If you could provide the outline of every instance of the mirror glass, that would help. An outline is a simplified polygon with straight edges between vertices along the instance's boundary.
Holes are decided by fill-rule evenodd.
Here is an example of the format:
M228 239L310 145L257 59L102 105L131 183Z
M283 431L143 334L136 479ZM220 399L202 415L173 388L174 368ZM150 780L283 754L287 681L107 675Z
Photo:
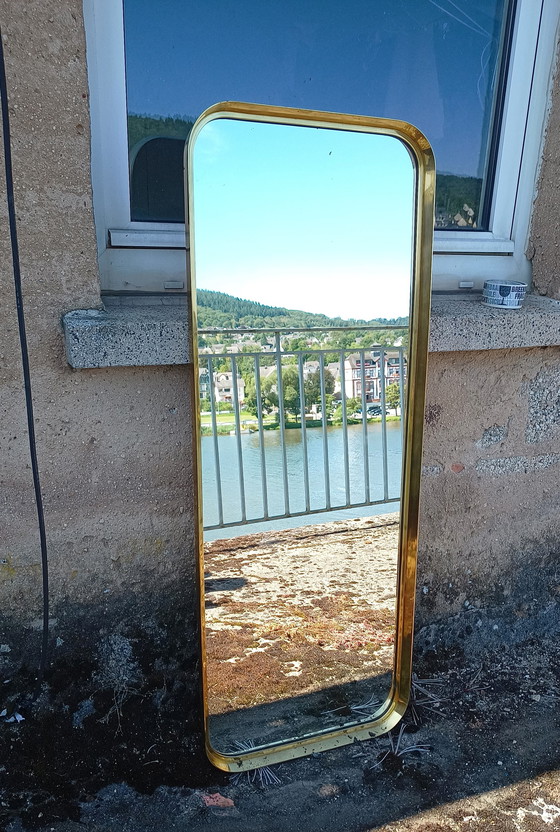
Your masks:
M414 228L415 168L407 147L396 137L353 130L219 118L202 125L191 150L191 243L197 292L202 491L204 548L206 690L209 744L222 755L236 754L371 720L391 692L394 652L403 432Z

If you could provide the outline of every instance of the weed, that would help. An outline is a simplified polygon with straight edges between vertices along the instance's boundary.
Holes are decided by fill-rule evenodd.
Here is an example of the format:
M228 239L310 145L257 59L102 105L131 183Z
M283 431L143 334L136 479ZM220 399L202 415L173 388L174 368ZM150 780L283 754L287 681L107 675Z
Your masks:
M388 734L390 748L386 751L381 753L372 768L382 768L389 771L401 772L403 767L403 757L412 753L423 753L431 750L431 747L427 745L417 744L403 740L403 736L406 726L405 722L401 722L400 729L396 739L392 731Z
M372 719L375 712L380 706L382 702L374 696L371 696L368 700L364 702L345 705L330 710L324 711L322 715L332 715L342 711L351 712L349 713L362 719Z
M268 765L248 771L234 774L231 779L232 784L239 785L245 778L251 784L256 785L261 788L268 786L277 785L281 784L281 780ZM251 751L256 747L254 743L250 741L236 741L232 747L232 753L237 753Z
M119 634L112 634L101 643L98 654L99 662L99 669L92 679L99 689L112 691L113 703L106 715L98 721L107 723L115 713L117 720L117 733L121 732L122 709L125 702L130 696L138 691L138 687L142 681L142 675L138 663L133 656L133 648L130 640Z
M442 713L438 710L441 703L449 700L450 697L444 697L439 694L444 683L442 680L434 679L419 679L414 673L412 677L411 693L408 712L413 725L417 726L421 724L423 713Z

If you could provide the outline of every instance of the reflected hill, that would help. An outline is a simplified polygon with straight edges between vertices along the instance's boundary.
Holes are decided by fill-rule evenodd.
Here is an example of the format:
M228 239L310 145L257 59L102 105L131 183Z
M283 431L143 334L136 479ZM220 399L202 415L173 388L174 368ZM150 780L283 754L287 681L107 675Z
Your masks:
M284 329L308 327L343 328L352 328L353 326L378 325L402 326L404 331L408 325L408 317L391 318L355 319L333 318L323 314L279 307L268 306L257 302L236 297L226 293L201 289L197 289L198 325L200 329L213 328L279 328Z

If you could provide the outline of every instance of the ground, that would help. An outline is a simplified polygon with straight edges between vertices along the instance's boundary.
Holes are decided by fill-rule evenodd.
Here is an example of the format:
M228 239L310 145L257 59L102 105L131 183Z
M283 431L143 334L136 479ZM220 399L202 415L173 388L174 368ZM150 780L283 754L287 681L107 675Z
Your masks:
M239 738L265 744L325 728L327 719L333 728L348 720L351 703L383 702L389 692L393 656L399 520L398 514L391 514L242 536L208 543L205 548L206 636L209 708L212 743L217 750L228 750Z
M272 779L263 774L231 776L211 767L203 752L197 693L198 664L191 654L181 652L181 628L149 644L137 634L110 633L92 661L57 657L56 651L41 695L34 703L23 694L32 689L33 672L23 670L11 679L0 679L0 709L23 714L24 722L0 722L0 829L15 832L31 829L58 832L154 832L210 830L233 832L292 832L432 832L492 830L496 832L552 832L560 829L560 646L555 639L537 638L482 654L477 661L467 660L459 649L424 650L416 659L415 707L405 715L402 732L275 766Z

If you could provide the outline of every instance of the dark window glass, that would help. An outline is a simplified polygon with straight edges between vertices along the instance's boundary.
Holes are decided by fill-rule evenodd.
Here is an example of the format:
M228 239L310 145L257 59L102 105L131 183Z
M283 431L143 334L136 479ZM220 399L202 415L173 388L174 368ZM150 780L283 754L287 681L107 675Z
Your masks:
M420 127L434 148L438 170L436 213L436 228L480 229L487 227L491 186L511 7L506 0L473 0L461 5L451 0L374 0L199 0L124 0L129 142L132 220L183 221L182 146L194 121L205 108L221 100L235 100L404 119Z

